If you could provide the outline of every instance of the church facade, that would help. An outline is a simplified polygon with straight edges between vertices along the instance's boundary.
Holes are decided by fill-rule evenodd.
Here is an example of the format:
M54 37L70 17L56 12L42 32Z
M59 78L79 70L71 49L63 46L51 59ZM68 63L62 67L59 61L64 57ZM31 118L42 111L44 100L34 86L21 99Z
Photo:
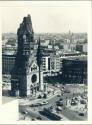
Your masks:
M43 91L44 88L43 83L43 73L41 69L40 73L40 77L39 74L39 68L37 64L37 61L34 50L34 34L32 26L32 23L30 15L27 15L29 16L23 18L23 22L21 23L19 28L17 32L18 42L18 46L17 53L15 61L15 65L11 74L11 94L15 96L16 96L16 94L22 97L24 97L36 94L38 90L39 91ZM39 84L39 80L40 78L40 82Z

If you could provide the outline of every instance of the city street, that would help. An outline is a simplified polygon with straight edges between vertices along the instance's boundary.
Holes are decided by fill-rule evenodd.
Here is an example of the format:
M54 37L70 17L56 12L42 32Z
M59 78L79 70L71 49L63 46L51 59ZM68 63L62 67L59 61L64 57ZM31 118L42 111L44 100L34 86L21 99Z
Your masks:
M58 113L63 118L64 116L65 120L67 119L67 120L73 120L74 121L74 120L77 120L78 121L86 120L87 119L86 117L87 117L87 115L84 116L79 116L79 113L77 112L68 108L67 106L67 100L69 100L72 99L74 96L73 93L71 93L71 91L68 94L67 92L63 92L62 90L60 93L52 96L52 97L46 99L37 99L35 103L32 103L32 101L31 101L31 104L29 103L30 105L25 105L24 106L20 104L20 108L19 108L21 113L21 110L24 111L26 110L27 111L27 114L26 115L29 115L30 117L35 118L35 120L38 120L36 119L37 117L40 117L41 120L52 120L50 118L48 118L40 113L40 111L43 111L44 110L44 108L50 108L50 107L53 108L54 110L56 110L57 113L56 107L57 108L57 103L61 99L63 101L63 105L61 106L62 107L62 112L59 111ZM47 102L47 104L41 105L42 104L42 102ZM77 96L81 94L77 93L75 95L77 94ZM31 106L31 104L33 104L34 105L35 104L35 106ZM59 91L61 88L57 88ZM36 104L39 104L36 106Z

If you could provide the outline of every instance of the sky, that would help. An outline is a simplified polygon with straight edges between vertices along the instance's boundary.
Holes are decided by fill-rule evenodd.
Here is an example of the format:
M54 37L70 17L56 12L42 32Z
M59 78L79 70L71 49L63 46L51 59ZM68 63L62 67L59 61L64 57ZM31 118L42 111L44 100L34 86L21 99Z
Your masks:
M37 3L33 2L24 4L23 3L17 4L6 4L1 7L2 13L2 31L3 33L8 32L14 32L16 33L20 23L22 22L24 16L27 16L29 13L31 16L33 27L34 32L39 33L39 32L60 33L67 32L70 30L73 32L87 32L88 28L88 24L90 11L90 2L86 1L61 1L63 2L58 2L56 3L52 2L48 3L42 2Z

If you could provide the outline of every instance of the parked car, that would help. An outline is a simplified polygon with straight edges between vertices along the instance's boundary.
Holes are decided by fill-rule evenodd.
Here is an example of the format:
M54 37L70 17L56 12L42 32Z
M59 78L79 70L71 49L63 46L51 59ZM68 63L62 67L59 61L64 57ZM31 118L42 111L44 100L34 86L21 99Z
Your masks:
M22 114L26 115L28 112L25 110L21 112Z
M61 97L59 101L63 101L63 99Z
M85 113L81 112L80 111L79 116L84 116L84 114Z
M62 95L58 94L57 97L60 97Z
M22 99L23 98L19 96L18 99Z
M31 107L36 107L42 105L39 103L34 104L28 105Z
M86 104L86 101L82 99L83 100L80 100L81 105L82 104Z
M72 99L71 104L73 106L77 105L76 101L73 101Z
M56 85L55 83L55 87L61 88L59 87L61 86L57 83Z
M40 95L39 94L38 99L44 98Z
M61 88L61 92L62 91L65 89Z
M63 91L66 93L70 93L70 91L66 89L66 90Z
M33 121L34 121L38 120L35 118L30 119Z
M37 120L42 120L41 116L39 116L38 115Z

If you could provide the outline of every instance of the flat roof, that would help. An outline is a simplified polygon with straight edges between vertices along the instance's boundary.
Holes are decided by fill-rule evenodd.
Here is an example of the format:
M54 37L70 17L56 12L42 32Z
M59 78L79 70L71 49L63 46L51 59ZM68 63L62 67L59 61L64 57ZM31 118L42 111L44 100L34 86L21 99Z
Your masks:
M87 61L87 56L79 56L77 57L65 58L65 60L73 60L77 61L78 60L83 61Z
M1 53L3 54L1 55L16 55L17 51L5 51Z

